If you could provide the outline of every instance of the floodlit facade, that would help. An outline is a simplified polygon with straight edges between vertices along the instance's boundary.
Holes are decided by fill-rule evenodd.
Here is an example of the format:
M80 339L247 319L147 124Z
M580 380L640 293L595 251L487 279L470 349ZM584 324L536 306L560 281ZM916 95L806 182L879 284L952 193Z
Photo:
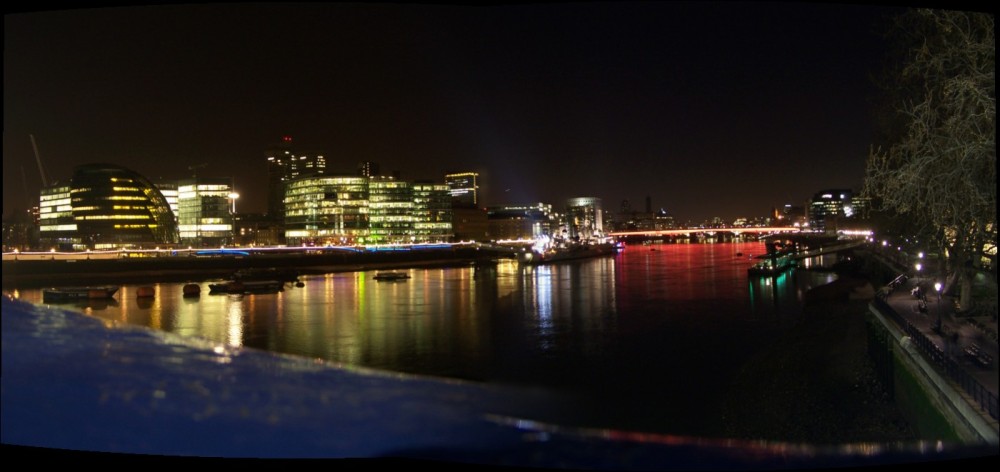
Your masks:
M231 210L232 200L230 196L233 192L230 178L197 178L179 181L178 186L178 223L181 243L198 247L216 247L233 243L233 215Z
M567 200L566 207L566 229L567 235L570 239L579 240L584 240L602 237L604 232L603 227L603 216L602 203L600 198L592 197L581 197Z
M367 242L369 223L369 199L368 178L357 176L333 176L323 177L302 178L289 182L285 198L285 238L289 245L345 245L363 244Z
M75 168L69 185L57 185L41 190L39 207L40 243L45 247L76 250L151 247L177 243L178 233L174 215L161 191L146 178L126 168L110 164L88 164Z

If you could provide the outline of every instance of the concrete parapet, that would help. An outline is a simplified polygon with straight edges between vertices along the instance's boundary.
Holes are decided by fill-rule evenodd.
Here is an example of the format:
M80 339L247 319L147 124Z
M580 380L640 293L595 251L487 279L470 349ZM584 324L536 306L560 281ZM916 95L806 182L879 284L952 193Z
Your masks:
M927 361L914 344L913 339L895 323L887 319L874 304L869 304L870 311L882 326L891 334L892 346L898 364L915 378L927 399L945 419L962 441L972 444L985 443L995 445L1000 444L1000 433L997 421L980 411L977 405L959 388L954 385L943 376Z

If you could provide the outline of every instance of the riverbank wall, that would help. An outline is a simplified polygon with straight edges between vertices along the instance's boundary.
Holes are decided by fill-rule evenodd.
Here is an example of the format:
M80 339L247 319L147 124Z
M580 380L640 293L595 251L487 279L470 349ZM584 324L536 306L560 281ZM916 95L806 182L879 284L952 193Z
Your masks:
M863 300L867 308L854 316L864 319L867 353L870 360L874 379L910 427L915 437L964 444L998 444L996 420L989 417L989 393L951 357L954 353L947 353L924 334L921 327L913 326L897 312L895 305L906 290L883 288L897 279L905 268L889 263L866 249L860 248L842 258L832 269L838 276L837 281L811 289L804 297L807 306L822 306ZM949 318L945 328L949 333L959 331Z
M874 275L871 280L883 287L868 305L868 340L869 356L875 364L879 380L887 389L892 399L919 437L961 442L968 444L999 444L997 422L982 405L990 405L989 392L954 361L952 355L928 337L920 327L915 326L899 314L893 304L899 294L885 286L887 282L900 276L905 269L865 250L859 261L866 271ZM946 315L945 330L956 334L959 330ZM995 407L995 395L992 402Z
M964 392L954 386L931 365L920 351L921 338L903 330L883 312L888 308L874 301L869 306L872 317L869 324L870 353L878 366L881 381L891 389L894 401L920 437L930 437L972 444L985 443L998 444L997 431L973 405Z
M479 246L454 246L452 247L403 250L355 251L318 251L314 253L227 255L207 257L175 256L99 259L6 260L2 261L2 288L35 288L64 285L75 285L202 281L225 278L242 269L265 269L272 268L296 271L302 275L365 270L422 267L459 266L511 257L509 251Z

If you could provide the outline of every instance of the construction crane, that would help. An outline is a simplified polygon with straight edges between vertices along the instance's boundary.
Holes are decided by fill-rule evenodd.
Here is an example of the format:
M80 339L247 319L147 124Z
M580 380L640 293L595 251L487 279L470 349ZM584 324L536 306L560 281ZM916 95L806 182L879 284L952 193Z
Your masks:
M34 135L33 134L29 134L33 149L36 159L40 174L41 180L43 187L48 187L47 179L43 169L42 163L40 157Z
M196 173L197 169L202 168L207 166L207 163L203 163L194 165L188 167L188 170L192 171L192 178L196 178L197 177Z

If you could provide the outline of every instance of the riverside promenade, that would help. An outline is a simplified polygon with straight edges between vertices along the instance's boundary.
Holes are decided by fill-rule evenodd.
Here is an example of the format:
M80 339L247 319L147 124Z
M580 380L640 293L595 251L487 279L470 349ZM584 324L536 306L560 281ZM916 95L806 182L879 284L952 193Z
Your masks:
M997 363L998 350L996 314L982 314L978 316L957 312L955 300L951 296L941 294L935 286L936 279L918 274L908 275L904 273L876 294L871 306L898 328L909 343L930 368L967 402L973 412L981 417L984 431L995 440L998 433L998 395L1000 379ZM902 264L891 264L904 271Z

